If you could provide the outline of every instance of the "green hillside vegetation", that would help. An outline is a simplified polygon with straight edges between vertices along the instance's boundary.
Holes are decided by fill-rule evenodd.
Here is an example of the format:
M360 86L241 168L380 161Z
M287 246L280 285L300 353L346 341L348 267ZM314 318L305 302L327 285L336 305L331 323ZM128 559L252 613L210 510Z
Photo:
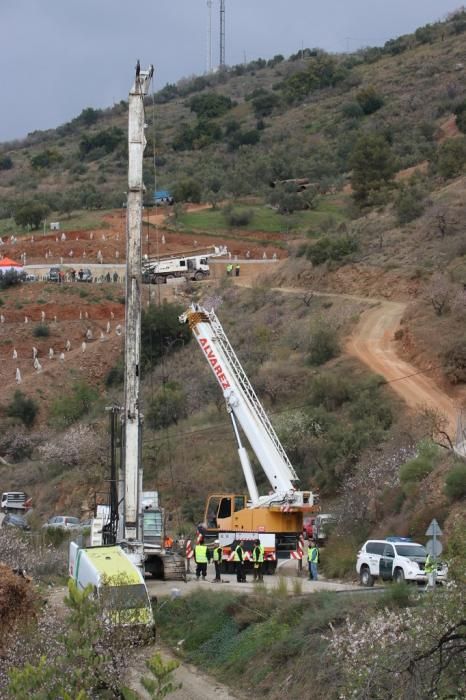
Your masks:
M383 48L365 48L353 54L332 56L319 49L305 49L285 60L280 56L236 66L218 74L180 81L177 85L166 85L147 105L149 126L146 171L151 168L154 146L159 185L174 188L182 177L194 177L201 187L203 200L212 192L226 196L267 195L270 181L306 176L323 190L343 184L350 174L355 144L377 132L397 169L407 168L428 158L444 178L461 172L465 162L460 139L456 142L453 155L441 152L446 148L435 139L439 124L456 110L460 118L464 94L464 73L461 68L465 12L459 11L449 19L388 42ZM124 101L109 110L84 109L77 118L55 130L31 133L25 140L2 145L0 176L3 218L11 214L25 193L57 212L73 209L119 206L125 186L126 156L126 105ZM375 193L390 174L389 168L381 183L373 182ZM379 192L376 198L391 196Z

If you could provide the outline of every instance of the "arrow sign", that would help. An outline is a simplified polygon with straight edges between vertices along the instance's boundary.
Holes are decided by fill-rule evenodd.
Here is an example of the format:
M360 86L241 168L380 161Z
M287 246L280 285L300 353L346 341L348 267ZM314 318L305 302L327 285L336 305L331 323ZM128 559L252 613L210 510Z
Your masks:
M432 537L438 537L443 535L442 531L436 519L434 518L431 522L425 534Z

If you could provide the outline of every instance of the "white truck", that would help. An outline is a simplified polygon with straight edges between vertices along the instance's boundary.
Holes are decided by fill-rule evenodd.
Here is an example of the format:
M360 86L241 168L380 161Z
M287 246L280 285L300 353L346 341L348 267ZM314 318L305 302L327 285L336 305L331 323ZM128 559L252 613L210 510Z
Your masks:
M1 498L1 511L5 513L15 513L23 515L32 507L32 500L25 492L3 492Z
M94 598L100 603L103 619L111 624L128 626L145 631L153 632L155 627L152 609L146 585L140 569L134 564L120 546L116 545L108 546L81 548L74 542L70 542L69 573L70 578L76 583L78 590L82 591L91 586Z
M213 246L202 250L196 250L177 255L158 257L151 257L145 256L143 263L143 279L146 283L157 284L165 284L168 280L183 277L188 280L193 281L200 281L210 276L209 258L228 255L227 247L223 246Z

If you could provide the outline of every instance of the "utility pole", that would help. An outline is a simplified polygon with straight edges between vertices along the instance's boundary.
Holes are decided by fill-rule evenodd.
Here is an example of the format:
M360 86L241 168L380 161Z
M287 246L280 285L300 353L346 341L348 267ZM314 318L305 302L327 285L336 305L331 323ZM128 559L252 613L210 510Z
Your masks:
M143 181L143 153L146 145L145 128L144 98L147 94L153 74L153 65L147 71L142 71L137 61L135 80L129 95L128 140L128 189L127 198L126 257L125 362L124 410L122 417L123 427L123 462L119 478L119 541L124 541L140 561L134 562L141 565L143 560L141 509L142 476L141 457L141 438L142 422L140 398L141 297L142 277L141 255L142 241L142 218L144 186Z
M220 0L220 61L219 66L221 70L225 68L225 0Z

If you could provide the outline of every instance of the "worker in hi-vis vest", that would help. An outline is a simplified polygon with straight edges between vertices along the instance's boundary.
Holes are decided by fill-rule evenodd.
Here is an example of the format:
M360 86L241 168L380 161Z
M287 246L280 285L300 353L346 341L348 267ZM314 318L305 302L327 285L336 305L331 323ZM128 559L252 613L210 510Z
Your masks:
M262 573L264 557L264 548L261 543L259 539L256 539L254 544L253 553L253 569L254 581L263 582L263 573Z
M309 580L317 580L318 578L319 550L315 542L309 546L308 551L309 573Z
M215 568L215 577L214 582L221 582L221 566L223 554L223 550L220 544L218 539L214 541L215 546L213 552L213 560Z
M244 570L244 542L245 541L241 540L235 549L234 556L235 566L236 570L237 582L246 582L246 576Z
M437 566L435 561L431 554L428 553L426 559L424 566L424 570L427 576L427 580L426 589L435 589L436 585L436 580Z
M194 553L194 557L196 564L196 579L199 580L202 574L202 580L206 580L207 571L208 555L208 549L204 542L203 538L201 537L198 543L195 547Z

